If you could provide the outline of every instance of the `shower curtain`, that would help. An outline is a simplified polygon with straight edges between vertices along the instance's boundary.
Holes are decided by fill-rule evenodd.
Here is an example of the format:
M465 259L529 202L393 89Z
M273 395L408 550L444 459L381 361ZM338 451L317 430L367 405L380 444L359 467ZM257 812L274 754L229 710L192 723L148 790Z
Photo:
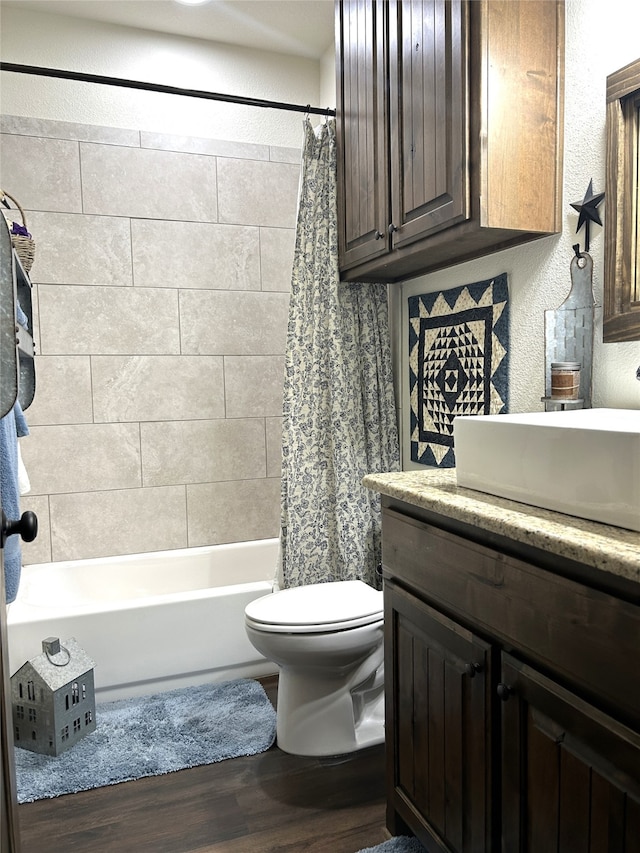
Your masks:
M328 121L314 130L307 117L304 123L304 141L285 362L283 417L283 462L281 496L281 570L284 587L338 580L359 579L380 588L381 531L380 496L361 486L364 474L399 470L399 450L391 363L386 285L341 283L339 279L337 244L336 162L335 121Z

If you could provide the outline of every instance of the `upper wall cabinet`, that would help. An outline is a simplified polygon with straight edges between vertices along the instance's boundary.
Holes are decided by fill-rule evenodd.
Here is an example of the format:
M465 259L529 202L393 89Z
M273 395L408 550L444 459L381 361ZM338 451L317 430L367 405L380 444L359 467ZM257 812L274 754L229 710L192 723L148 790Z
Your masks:
M337 80L338 202L340 269L344 280L396 281L561 231L564 28L564 0L471 0L337 0Z

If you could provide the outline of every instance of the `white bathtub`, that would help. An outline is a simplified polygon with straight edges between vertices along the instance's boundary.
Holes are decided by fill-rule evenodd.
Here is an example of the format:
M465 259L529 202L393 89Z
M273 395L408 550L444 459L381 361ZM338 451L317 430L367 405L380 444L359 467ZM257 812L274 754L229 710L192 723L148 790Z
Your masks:
M274 665L261 656L247 640L244 624L245 604L272 591L278 551L278 539L125 556L24 566L18 596L7 611L10 673L42 651L42 640L53 635L63 641L72 636L95 662L96 698L98 702L147 694L175 688L242 677L257 677L274 673Z

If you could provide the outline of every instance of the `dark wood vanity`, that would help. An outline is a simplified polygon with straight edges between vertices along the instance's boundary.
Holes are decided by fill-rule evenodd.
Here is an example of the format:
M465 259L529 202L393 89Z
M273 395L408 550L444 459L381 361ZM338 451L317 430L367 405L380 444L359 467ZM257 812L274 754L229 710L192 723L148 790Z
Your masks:
M383 494L383 567L385 586L387 717L387 824L392 834L415 833L428 851L473 851L601 853L640 852L640 535L461 489L455 485L455 472L434 472L430 488L428 474L413 472L366 477L365 484ZM580 557L579 540L585 544L584 560ZM421 484L413 498L412 483Z

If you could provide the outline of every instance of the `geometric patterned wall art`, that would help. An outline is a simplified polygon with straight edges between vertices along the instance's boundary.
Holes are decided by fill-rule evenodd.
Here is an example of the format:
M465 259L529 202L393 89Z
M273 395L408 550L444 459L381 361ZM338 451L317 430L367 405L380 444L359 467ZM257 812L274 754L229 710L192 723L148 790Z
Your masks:
M508 379L509 313L507 275L503 273L492 279L443 291L409 297L410 444L412 461L436 467L455 467L453 420L457 415L500 414L508 411Z

